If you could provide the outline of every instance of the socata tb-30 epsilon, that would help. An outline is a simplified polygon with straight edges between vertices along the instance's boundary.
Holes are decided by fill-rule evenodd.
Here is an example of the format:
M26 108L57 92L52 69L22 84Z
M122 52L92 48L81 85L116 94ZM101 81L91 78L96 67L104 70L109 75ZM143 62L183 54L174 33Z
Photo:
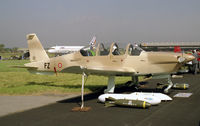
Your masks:
M99 43L96 49L95 57L87 50L82 49L78 52L73 53L51 58L49 58L47 54L43 48L36 34L28 34L27 36L28 46L30 54L30 63L24 64L23 68L27 68L30 72L38 74L49 74L59 72L64 72L71 73L82 74L82 104L81 109L83 106L83 93L85 77L88 75L99 75L108 76L108 82L107 89L103 92L110 93L114 92L115 85L114 81L116 76L132 76L132 82L136 84L138 83L138 76L145 76L155 78L168 78L169 86L163 91L167 92L173 85L170 74L176 72L180 68L183 63L190 61L194 59L194 57L190 55L178 53L162 52L146 52L138 47L131 44L127 45L125 54L121 55L120 54L118 46L116 43L112 43L110 50L106 50L103 44Z

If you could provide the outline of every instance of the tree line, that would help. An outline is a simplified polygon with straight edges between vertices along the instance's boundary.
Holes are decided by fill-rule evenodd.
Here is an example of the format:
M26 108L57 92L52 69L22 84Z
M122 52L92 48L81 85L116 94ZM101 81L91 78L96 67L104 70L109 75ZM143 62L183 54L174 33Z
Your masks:
M11 52L14 53L18 51L18 47L9 48L5 48L5 45L4 44L0 44L0 52L3 53L7 53Z

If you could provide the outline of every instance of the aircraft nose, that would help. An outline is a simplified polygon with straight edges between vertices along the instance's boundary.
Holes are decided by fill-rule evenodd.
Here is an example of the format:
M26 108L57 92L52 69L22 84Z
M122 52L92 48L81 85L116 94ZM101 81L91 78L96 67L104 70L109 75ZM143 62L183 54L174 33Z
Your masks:
M107 96L103 95L100 95L98 98L99 101L101 102L105 102L105 97Z
M194 60L196 58L192 55L186 54L181 54L183 55L179 55L177 58L177 59L179 63L188 62Z
M54 51L51 49L49 49L48 52L51 53Z

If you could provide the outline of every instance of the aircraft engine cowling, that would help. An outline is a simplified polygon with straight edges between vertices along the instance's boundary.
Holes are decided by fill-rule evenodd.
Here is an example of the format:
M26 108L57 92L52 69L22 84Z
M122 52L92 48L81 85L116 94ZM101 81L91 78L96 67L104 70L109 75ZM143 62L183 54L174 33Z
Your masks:
M177 59L179 63L185 63L193 60L194 58L195 60L195 57L191 55L186 54L182 54L182 56L177 56Z
M181 56L178 56L177 59L179 63L182 63L187 59Z

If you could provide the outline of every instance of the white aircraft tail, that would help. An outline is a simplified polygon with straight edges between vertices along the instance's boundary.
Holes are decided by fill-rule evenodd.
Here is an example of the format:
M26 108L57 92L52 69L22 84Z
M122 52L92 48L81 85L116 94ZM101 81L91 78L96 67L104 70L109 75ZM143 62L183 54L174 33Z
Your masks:
M30 61L33 62L45 60L49 60L49 58L46 52L40 42L37 36L35 35L37 34L32 33L34 34L28 34L27 37L28 46L30 55Z
M91 47L95 47L96 43L96 36L94 36L90 42L89 44Z

